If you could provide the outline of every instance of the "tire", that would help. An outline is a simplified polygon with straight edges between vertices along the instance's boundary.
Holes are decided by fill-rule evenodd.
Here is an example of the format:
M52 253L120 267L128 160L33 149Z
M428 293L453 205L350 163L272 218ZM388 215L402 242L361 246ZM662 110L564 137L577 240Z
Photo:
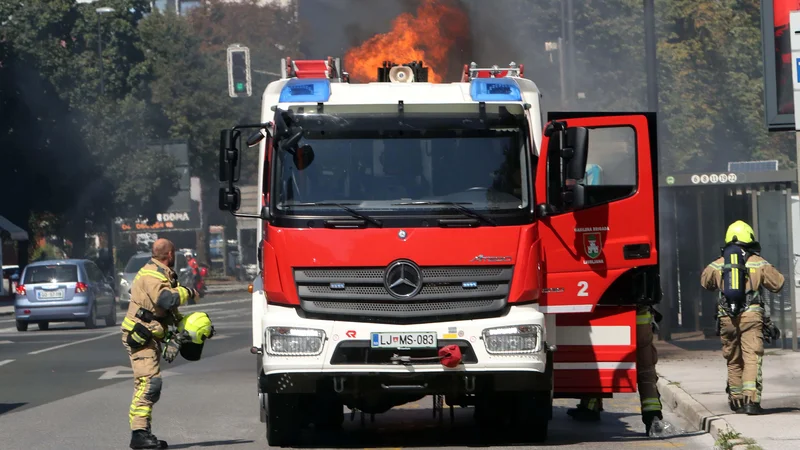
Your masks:
M49 328L49 322L38 322L37 325L39 330L44 331L48 330Z
M270 446L290 446L299 438L300 424L299 410L300 402L298 396L290 394L267 394L266 399L267 410L266 429L266 435L267 441Z
M514 429L518 431L517 437L521 443L541 443L547 440L550 419L552 415L552 392L542 391L527 392L526 391L515 393L514 404L514 418L516 423L512 425Z
M91 310L89 317L86 318L84 322L86 328L88 329L92 329L97 328L97 308L96 304L93 304Z
M117 324L117 319L116 315L117 309L116 304L117 303L113 302L108 315L104 318L105 320L105 327L109 327L113 326Z
M22 332L24 332L28 330L28 322L23 321L19 320L16 320L16 327L17 331Z
M315 428L319 430L334 431L341 429L344 421L344 406L342 402L336 394L332 392L324 392L326 393L316 395L313 399L313 402L308 409L314 414L313 421Z

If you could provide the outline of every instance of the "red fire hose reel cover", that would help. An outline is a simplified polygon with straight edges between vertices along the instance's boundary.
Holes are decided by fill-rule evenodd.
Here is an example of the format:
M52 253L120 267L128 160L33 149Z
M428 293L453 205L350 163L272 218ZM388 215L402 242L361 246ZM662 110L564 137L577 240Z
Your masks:
M441 364L446 367L451 368L456 368L462 361L462 354L460 348L456 345L449 345L439 349L438 354Z

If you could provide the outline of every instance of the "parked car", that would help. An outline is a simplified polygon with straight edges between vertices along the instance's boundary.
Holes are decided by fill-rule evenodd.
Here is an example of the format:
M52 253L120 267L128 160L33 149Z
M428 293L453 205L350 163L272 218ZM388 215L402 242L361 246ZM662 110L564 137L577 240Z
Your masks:
M66 260L50 260L34 262L25 267L20 282L16 288L15 305L16 326L18 331L27 331L29 323L37 323L39 330L48 330L50 322L82 321L88 329L97 327L98 318L104 319L106 327L116 325L116 312L112 277L106 278L94 262L80 259L68 259Z
M139 252L132 256L129 260L123 272L119 273L119 305L121 309L127 309L130 302L130 290L133 280L138 272L152 257L151 253L147 252ZM182 270L188 269L186 259L183 253L176 252L175 268L174 269L179 276Z

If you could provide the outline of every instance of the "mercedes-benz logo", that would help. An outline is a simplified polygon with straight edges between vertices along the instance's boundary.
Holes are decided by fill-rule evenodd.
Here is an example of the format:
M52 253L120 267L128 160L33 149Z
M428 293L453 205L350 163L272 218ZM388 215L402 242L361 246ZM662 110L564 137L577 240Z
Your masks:
M385 271L384 280L385 287L392 296L399 299L406 299L416 296L422 288L422 277L420 268L413 262L406 260L399 260L390 264Z

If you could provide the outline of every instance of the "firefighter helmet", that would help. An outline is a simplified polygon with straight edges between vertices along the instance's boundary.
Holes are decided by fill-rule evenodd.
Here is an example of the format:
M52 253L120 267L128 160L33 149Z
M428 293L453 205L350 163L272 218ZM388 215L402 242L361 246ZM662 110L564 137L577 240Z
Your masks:
M738 242L748 244L756 240L753 229L746 223L740 220L738 220L730 225L727 230L725 239L725 243Z
M210 317L204 312L193 312L183 317L177 327L179 333L185 333L191 340L182 344L180 350L181 355L186 359L190 361L196 361L200 359L205 341L214 335L214 330Z

